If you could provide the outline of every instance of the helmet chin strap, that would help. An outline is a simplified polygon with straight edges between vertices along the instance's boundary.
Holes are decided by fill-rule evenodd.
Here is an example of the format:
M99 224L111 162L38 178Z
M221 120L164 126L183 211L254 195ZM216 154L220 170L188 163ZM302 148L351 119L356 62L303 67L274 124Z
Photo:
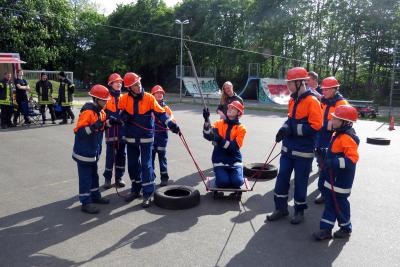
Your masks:
M335 128L333 129L338 130L342 129L347 126L352 126L353 123L348 121L342 120L341 119L341 123L339 128Z
M306 86L305 85L305 81L303 80L300 81L298 80L295 81L296 92L295 92L297 96L298 99L299 95L299 92L301 88L302 85Z

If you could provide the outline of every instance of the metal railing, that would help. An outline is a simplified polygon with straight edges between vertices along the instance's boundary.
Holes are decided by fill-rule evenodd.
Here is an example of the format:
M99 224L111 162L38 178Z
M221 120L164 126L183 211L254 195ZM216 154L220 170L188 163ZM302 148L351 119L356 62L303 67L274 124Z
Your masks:
M40 80L40 75L43 71L44 72L47 74L48 78L48 80L58 81L58 75L59 71L54 71L36 70L24 70L24 78L27 80ZM73 72L67 71L65 71L66 77L67 78L72 81L73 81Z

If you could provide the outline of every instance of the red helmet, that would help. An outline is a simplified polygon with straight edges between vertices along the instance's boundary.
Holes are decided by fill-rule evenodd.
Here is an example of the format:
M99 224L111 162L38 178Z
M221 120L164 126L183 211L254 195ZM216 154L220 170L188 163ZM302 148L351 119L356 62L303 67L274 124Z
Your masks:
M91 89L89 93L90 96L103 100L108 100L110 99L110 95L108 89L104 86L99 84L95 84Z
M151 94L153 95L158 92L160 92L164 94L165 94L165 92L163 88L159 85L154 86L151 90Z
M233 106L235 108L241 113L240 116L244 114L244 105L240 102L236 100L231 103L227 105L229 106L227 107Z
M114 73L110 75L108 79L108 85L109 85L114 82L122 82L123 80L119 74L118 73Z
M321 88L324 89L339 87L340 85L336 78L332 76L330 77L328 77L323 80L321 84Z
M333 113L331 113L332 116L338 119L339 119L350 122L356 122L358 117L358 113L356 109L353 107L349 105L340 105L342 106L338 106Z
M306 69L301 67L297 67L289 69L287 73L287 77L286 81L304 80L310 79L309 78L308 73Z
M125 87L129 87L133 85L141 80L141 77L135 73L131 72L127 72L129 73L126 73L123 80L124 80L124 85Z

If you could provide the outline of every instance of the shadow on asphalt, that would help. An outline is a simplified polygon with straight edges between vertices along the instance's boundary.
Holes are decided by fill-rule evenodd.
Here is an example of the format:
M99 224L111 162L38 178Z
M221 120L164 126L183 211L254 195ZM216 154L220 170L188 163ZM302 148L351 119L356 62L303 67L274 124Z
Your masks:
M196 224L201 216L213 215L217 216L230 211L236 211L240 214L231 221L235 224L249 222L257 215L273 212L273 190L263 195L254 195L248 198L241 209L241 203L228 198L213 201L212 194L201 195L201 205L191 209L174 211L161 209L153 205L147 212L161 216L157 220L138 226L112 246L98 253L88 260L83 262L74 262L43 253L41 251L72 238L119 217L142 209L139 204L134 205L114 213L113 210L121 207L121 203L115 193L108 196L112 199L112 204L103 207L100 214L92 216L79 212L80 206L71 207L77 202L76 196L25 211L0 218L0 236L2 240L2 254L8 256L7 262L12 262L16 265L41 266L77 266L105 256L122 247L129 246L133 249L145 248L161 241L169 234L187 231ZM229 266L239 266L252 264L261 265L268 265L269 262L275 266L297 263L292 259L303 258L308 255L312 258L318 255L320 265L330 265L340 252L345 242L339 242L316 244L310 240L311 253L309 248L303 249L305 237L310 237L311 232L317 229L321 209L313 207L307 211L306 222L299 226L294 226L284 223L268 223L264 225L257 231L253 229L255 233L242 252L231 259ZM197 186L202 182L197 172L181 178L173 183L193 186ZM205 170L206 175L212 175L212 169ZM310 176L310 183L314 182L317 176ZM226 243L230 242L228 237Z
M72 266L73 262L52 256L39 253L40 251L79 235L121 216L139 210L140 206L133 206L118 212L110 214L113 210L120 207L120 203L112 202L109 206L102 208L102 212L98 215L90 216L80 212L80 206L70 207L77 203L77 197L75 196L68 199L55 202L42 206L0 218L0 233L2 248L2 256L8 255L7 262L11 263L15 266ZM113 196L114 200L117 197Z
M218 205L215 204L211 194L201 195L200 203L197 207L185 210L168 210L162 209L154 205L145 211L153 214L163 216L156 220L146 224L140 225L112 246L100 252L87 261L77 263L77 265L82 265L99 258L104 257L116 250L125 246L129 246L133 249L138 249L147 247L162 241L167 235L186 231L198 223L199 217L209 215L220 215L230 211L235 211L240 212L240 207L239 202L226 198L218 201ZM174 181L174 184L193 186L197 186L201 181L197 172ZM204 171L206 175L211 175L213 169L208 169Z
M250 222L255 234L246 245L245 249L233 257L226 266L327 266L331 266L342 250L347 241L343 240L337 240L321 242L315 242L312 238L312 232L319 230L319 222L323 209L323 205L317 205L312 202L319 192L317 189L307 196L308 202L308 208L305 212L305 222L299 225L291 225L289 222L290 216L277 222L267 222L256 232L251 221L258 215L271 213L274 209L274 193L272 189L264 195L257 194L250 197L243 204L244 212L239 213L239 215L231 219L234 224ZM293 201L293 194L294 180L292 179L290 184L290 192L288 202ZM309 186L320 176L316 173L309 177ZM292 213L295 207L289 207L289 212Z

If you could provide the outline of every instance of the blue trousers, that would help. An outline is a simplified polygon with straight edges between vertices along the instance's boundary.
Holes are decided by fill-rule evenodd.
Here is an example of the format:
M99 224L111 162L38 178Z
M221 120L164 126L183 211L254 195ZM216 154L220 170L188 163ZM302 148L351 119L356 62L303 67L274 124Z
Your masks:
M167 164L166 151L166 147L163 147L154 145L153 147L152 154L152 164L154 180L156 177L156 175L154 171L155 168L154 167L156 155L158 154L158 158L160 171L160 179L163 181L168 181L169 178L168 173Z
M97 162L89 164L85 163L77 162L78 173L79 179L79 200L82 204L86 204L90 203L94 200L100 199L101 195L99 189L99 177L97 171L98 171Z
M103 174L104 178L105 176L106 181L111 181L113 169L115 163L115 177L116 181L122 180L121 179L124 174L125 170L125 160L126 156L125 149L126 145L122 142L118 143L118 142L114 143L110 142L112 143L107 143L106 152L106 159L105 170Z
M288 206L288 194L290 186L290 180L293 169L295 174L294 181L295 182L294 195L295 210L299 211L303 210L307 208L307 204L306 200L307 196L307 191L309 175L313 159L314 158L308 158L290 157L285 154L282 154L280 160L280 167L275 186L274 195L275 206L276 210L286 211Z
M29 111L28 102L26 101L17 101L18 105L18 107L19 111L23 114L24 118L25 121L29 121Z
M324 163L326 156L327 152L327 148L316 148L317 162L320 169L323 169L325 165ZM322 193L323 189L323 185L326 178L325 175L326 174L324 171L320 171L319 173L318 186L319 191Z
M352 227L350 217L350 204L348 200L348 194L335 193L336 201L339 208L339 211L336 210L334 200L332 193L330 189L324 187L322 192L325 202L325 208L322 215L320 222L320 229L332 229L334 226L336 221L338 221L339 226L345 228L351 232Z
M244 181L243 172L243 167L241 166L227 167L220 166L218 167L214 167L214 171L216 179L215 180L216 186L220 188L240 188L242 184L243 186Z
M152 164L152 143L137 144L127 143L128 168L128 172L132 183L131 191L139 193L142 189L144 197L150 197L153 193L155 189L154 184L154 180Z

